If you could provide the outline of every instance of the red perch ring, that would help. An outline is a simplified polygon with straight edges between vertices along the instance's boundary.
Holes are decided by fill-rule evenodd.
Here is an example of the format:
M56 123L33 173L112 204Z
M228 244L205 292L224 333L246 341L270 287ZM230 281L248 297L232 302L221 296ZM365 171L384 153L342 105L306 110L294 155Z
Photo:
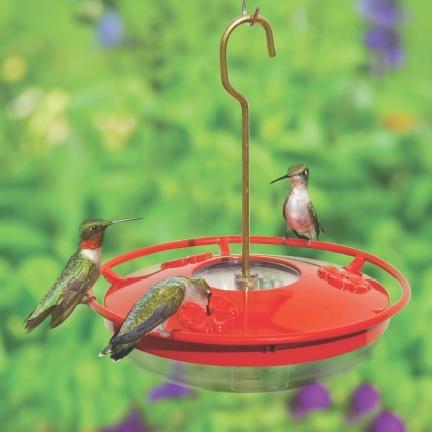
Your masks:
M298 257L255 254L251 256L251 268L266 275L260 288L246 293L228 286L227 276L237 271L241 264L241 255L231 254L230 245L241 242L241 236L220 236L177 241L150 246L121 255L102 265L101 273L111 285L106 292L103 305L92 299L89 306L115 326L121 325L129 310L142 294L161 280L174 276L201 276L207 279L212 289L209 317L193 304L186 304L168 321L168 329L172 331L172 337L166 338L153 333L141 338L137 349L154 355L184 362L206 365L258 367L292 365L323 360L363 348L378 340L388 326L390 318L400 311L409 301L410 288L407 280L397 269L375 256L350 247L317 241L311 243L309 247L354 257L352 261L344 267ZM220 254L208 252L164 262L128 276L122 276L113 271L113 267L138 258L166 251L209 245L219 245ZM377 281L360 271L367 262L379 267L399 282L402 291L399 299L392 304L387 290ZM251 244L280 245L290 247L305 247L306 241L279 237L251 236Z

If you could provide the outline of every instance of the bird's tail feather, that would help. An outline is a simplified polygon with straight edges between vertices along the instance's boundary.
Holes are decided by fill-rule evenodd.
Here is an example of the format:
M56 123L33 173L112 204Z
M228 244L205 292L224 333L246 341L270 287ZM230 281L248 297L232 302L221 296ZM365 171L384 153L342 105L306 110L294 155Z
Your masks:
M135 347L136 345L136 341L134 341L129 343L116 345L111 346L111 359L115 361L117 361L123 358L129 354Z
M34 311L27 317L25 321L24 321L27 332L31 331L41 323L47 316L53 312L53 308L55 308L55 306L51 306L51 307L42 312L38 315L33 318L31 318L34 312Z
M118 344L113 343L114 339L120 330L118 328L114 333L110 340L108 344L99 354L100 357L111 353L111 360L117 361L123 358L129 354L136 346L137 340L134 340L128 343Z
M66 312L59 308L54 312L53 312L49 326L52 329L58 326L65 321L72 312L73 309L68 312L70 313L64 313Z
M111 353L112 348L111 344L109 344L99 353L99 357L101 357Z
M81 297L78 295L71 299L68 303L60 303L54 310L51 315L50 328L54 328L62 323L69 317L81 300Z

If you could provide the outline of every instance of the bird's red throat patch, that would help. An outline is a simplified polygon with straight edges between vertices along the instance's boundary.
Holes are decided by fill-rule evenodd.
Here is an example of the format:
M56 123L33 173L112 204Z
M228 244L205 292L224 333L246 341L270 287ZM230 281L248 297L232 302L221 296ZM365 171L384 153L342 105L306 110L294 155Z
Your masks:
M97 249L101 247L102 241L102 236L92 236L91 238L84 240L83 239L80 243L80 248L83 249Z

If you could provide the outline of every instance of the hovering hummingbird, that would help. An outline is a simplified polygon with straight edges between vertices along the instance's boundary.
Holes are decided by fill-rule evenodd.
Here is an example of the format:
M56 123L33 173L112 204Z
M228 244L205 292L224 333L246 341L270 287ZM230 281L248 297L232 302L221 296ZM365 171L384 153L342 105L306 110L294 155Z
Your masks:
M78 250L68 261L62 273L48 292L25 321L25 328L30 331L40 324L48 315L51 315L50 328L56 327L68 318L78 304L83 303L88 303L85 299L85 295L89 288L95 283L99 276L99 271L102 245L106 228L114 224L128 221L137 220L143 218L132 218L126 219L107 221L98 219L85 221L81 224L79 232L80 238L80 242Z
M297 237L309 240L308 247L311 241L319 238L320 232L325 232L320 222L317 214L310 199L308 191L309 169L306 165L300 164L296 164L289 167L286 174L272 181L271 184L283 179L288 178L291 183L291 188L284 202L282 210L283 215L287 223L287 228L292 230Z
M147 291L130 310L123 323L119 329L115 332L106 348L101 351L100 356L111 354L111 359L116 361L121 359L130 353L136 346L141 337L153 331L157 332L161 335L167 337L171 335L166 328L166 324L168 320L180 307L185 301L189 301L199 305L209 314L209 304L211 293L210 287L204 279L200 278L172 277L158 283Z

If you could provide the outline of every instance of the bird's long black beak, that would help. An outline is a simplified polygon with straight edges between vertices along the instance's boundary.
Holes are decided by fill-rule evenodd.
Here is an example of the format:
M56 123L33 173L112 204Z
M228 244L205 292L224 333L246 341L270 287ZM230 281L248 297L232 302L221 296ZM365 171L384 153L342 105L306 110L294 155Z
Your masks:
M206 311L207 315L210 315L211 314L210 307L210 302L212 294L212 292L210 291L207 298L208 300L207 299Z
M134 218L128 218L115 220L111 221L111 225L114 224L121 223L125 222L130 221L140 220L144 218L141 217L138 217Z
M272 181L271 182L270 184L272 184L283 179L289 178L293 176L286 174Z

